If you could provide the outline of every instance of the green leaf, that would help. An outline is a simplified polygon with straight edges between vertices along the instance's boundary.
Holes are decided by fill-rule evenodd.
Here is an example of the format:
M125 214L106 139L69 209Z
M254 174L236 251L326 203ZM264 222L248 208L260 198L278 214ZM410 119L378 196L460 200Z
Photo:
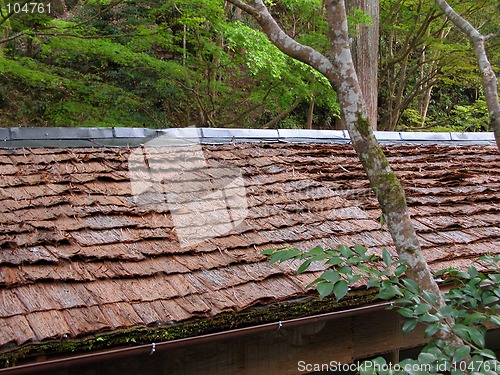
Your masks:
M360 264L363 260L362 258L356 255L353 255L353 256L346 260L348 264L356 265Z
M408 279L403 279L402 282L409 291L414 294L420 294L420 289L418 285L415 281Z
M348 246L342 245L338 248L338 249L341 254L346 258L350 258L354 253Z
M485 346L485 341L484 334L482 333L478 330L474 328L470 327L468 327L470 336L473 342L481 348L484 348Z
M391 256L389 252L385 247L382 251L382 255L385 265L389 267L390 266L392 262L391 260Z
M462 324L455 324L453 327L453 331L463 339L467 341L468 341L472 340L475 344L482 348L484 348L485 344L484 335L478 330L472 327L467 326Z
M347 275L352 275L352 271L351 267L347 266L342 266L344 267L340 267L337 271L342 274Z
M435 305L437 302L437 296L431 293L424 290L423 292L422 290L422 294L425 300L429 303Z
M379 219L380 224L380 228L382 229L384 224L385 224L386 220L385 221L385 216L383 215L381 215Z
M299 266L296 272L297 275L299 275L306 271L311 263L313 261L309 259L308 259Z
M437 360L436 359L435 354L423 352L419 354L418 359L421 364L427 364L432 363Z
M402 330L402 331L404 334L408 332L409 332L415 328L417 324L417 320L414 319L406 321L403 325Z
M322 300L325 297L329 295L333 292L334 286L332 283L325 281L324 281L317 284L316 288L320 295L320 299Z
M262 255L267 256L271 255L276 251L279 249L275 248L271 248L269 249L263 250L261 253Z
M379 276L380 275L380 271L376 270L376 269L369 267L364 264L357 264L356 267L357 268L365 273L369 275L375 276Z
M455 324L453 327L453 331L460 337L465 340L470 340L470 336L468 331L468 327L462 324Z
M340 274L337 272L333 270L327 270L323 272L323 274L319 277L322 279L330 282L334 284L338 281L340 280Z
M407 268L407 266L403 264L401 264L395 269L394 274L395 276L399 277L406 272Z
M476 268L474 266L469 266L468 271L468 272L471 278L476 278L478 276L478 272Z
M439 270L435 272L434 273L434 277L436 277L436 278L448 273L450 273L450 270L452 270L452 268L448 268L440 270Z
M357 254L363 258L366 256L367 248L359 245L354 245L353 249Z
M312 256L316 256L320 255L324 253L324 249L320 246L317 246L306 252L307 255Z
M271 255L270 260L269 260L271 264L278 262L283 262L292 258L293 258L300 253L300 250L296 249L286 249L284 250L276 251Z
M496 358L496 356L494 352L488 349L479 349L481 350L476 350L475 349L474 354L478 354L484 357L495 360Z
M373 363L380 368L382 368L386 367L387 363L384 357L378 357L372 360Z
M326 263L326 264L331 265L339 265L343 263L345 261L342 258L338 257L331 257Z
M341 280L336 283L335 284L333 290L337 301L338 301L346 295L349 289L348 283L344 280Z
M469 314L463 319L462 324L469 325L467 326L477 325L477 324L482 322L488 318L483 314L478 312L474 312L474 313Z
M453 308L451 306L447 305L446 305L440 308L440 310L441 314L446 317L449 316L451 316L453 312Z
M455 350L455 352L453 356L453 362L459 362L463 360L469 356L471 349L469 346L465 345L464 345Z
M373 369L374 367L372 361L365 361L359 366L358 370L360 375L372 375L374 374Z
M437 316L432 314L426 313L418 318L418 321L428 323L434 323L439 321L440 320Z
M488 278L491 280L496 283L500 283L500 274L490 274L489 273Z
M369 280L367 284L367 288L379 287L380 282L378 278L374 277Z
M396 294L393 289L389 288L383 288L383 289L379 291L379 292L376 296L377 299L389 300L393 298Z
M491 315L489 318L492 323L498 326L500 326L500 316L496 315Z
M494 295L489 295L485 294L482 299L483 305L487 305L495 303L499 301L500 299L500 298Z
M322 254L315 255L315 256L310 259L313 261L322 261L328 258L328 255L324 253L320 253Z
M359 275L346 275L348 281L350 285L354 284L361 279L361 276Z
M409 318L413 318L413 313L411 309L407 308L399 308L397 311L399 314L405 317Z
M439 324L431 324L427 326L424 333L425 335L425 337L431 337L438 331L440 327Z
M428 304L418 304L415 308L414 310L416 315L422 315L426 313L431 310L432 307Z

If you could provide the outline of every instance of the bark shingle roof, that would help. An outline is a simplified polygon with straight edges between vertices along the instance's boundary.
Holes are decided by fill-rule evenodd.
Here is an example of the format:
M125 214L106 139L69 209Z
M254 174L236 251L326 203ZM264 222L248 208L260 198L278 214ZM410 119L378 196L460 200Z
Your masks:
M300 277L294 276L294 266L288 263L269 265L260 252L268 248L290 245L306 249L318 245L329 247L358 244L377 250L386 247L393 252L390 235L379 224L380 211L360 163L349 145L329 144L254 144L203 146L208 163L221 163L241 168L247 192L248 214L245 220L230 232L192 246L181 247L175 234L173 219L166 205L137 206L133 200L127 162L131 149L106 147L48 149L44 148L0 150L0 346L10 343L20 344L68 335L74 337L109 330L147 325L158 322L181 322L196 317L210 317L225 311L240 311L253 305L294 298L309 293L305 286L322 271L318 266ZM500 156L494 146L398 146L384 147L390 162L402 181L424 252L433 269L468 265L472 256L500 252Z

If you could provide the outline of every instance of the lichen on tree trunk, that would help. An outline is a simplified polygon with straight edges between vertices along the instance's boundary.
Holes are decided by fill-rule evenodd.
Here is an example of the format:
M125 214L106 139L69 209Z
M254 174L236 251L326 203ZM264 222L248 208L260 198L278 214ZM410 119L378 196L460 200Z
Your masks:
M262 0L228 0L254 17L270 40L274 44L287 55L311 66L327 78L336 92L346 126L349 132L352 144L366 172L372 188L376 194L400 259L405 260L408 267L407 276L417 282L420 288L437 296L439 305L444 305L444 301L423 254L407 208L404 190L387 160L370 127L366 107L356 73L350 49L345 4L345 0L323 0L329 26L330 52L328 58L310 47L300 44L285 34L273 18ZM443 331L439 331L438 336L457 348L462 344L461 340Z

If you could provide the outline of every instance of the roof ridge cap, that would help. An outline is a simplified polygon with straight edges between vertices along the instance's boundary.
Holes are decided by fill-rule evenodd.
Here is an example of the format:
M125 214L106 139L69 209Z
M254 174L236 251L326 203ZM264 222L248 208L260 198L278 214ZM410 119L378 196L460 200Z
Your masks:
M97 127L58 128L54 127L12 127L10 128L0 128L0 148L35 147L79 147L114 146L118 147L137 146L160 136L167 136L172 139L193 138L204 144L267 142L308 143L350 143L350 138L347 130L275 129L217 128L170 128L160 129L116 127L107 128ZM375 136L381 143L438 144L495 144L494 132L462 132L416 132L374 131Z

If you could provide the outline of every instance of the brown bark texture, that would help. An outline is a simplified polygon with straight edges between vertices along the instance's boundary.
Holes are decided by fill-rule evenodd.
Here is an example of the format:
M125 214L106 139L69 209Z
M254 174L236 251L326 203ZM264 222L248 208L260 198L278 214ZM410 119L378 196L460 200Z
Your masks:
M377 131L378 109L378 64L379 42L379 0L352 0L346 2L346 8L347 14L354 14L355 9L359 9L371 17L371 25L357 25L356 30L352 31L351 51L359 82L366 105L367 113L372 129Z
M482 76L482 83L490 118L490 122L493 128L497 145L500 150L500 106L498 94L498 81L487 55L485 47L485 42L486 38L471 24L461 16L444 0L435 0L436 3L443 12L469 39L473 46L474 51Z
M324 0L327 21L329 25L329 35L331 46L328 58L312 48L297 42L284 33L269 12L262 0L252 0L245 2L238 0L228 0L254 17L270 40L284 53L311 66L327 78L336 92L345 122L354 148L366 172L372 188L376 194L399 257L408 264L407 276L417 282L420 288L436 295L440 305L444 305L444 301L423 254L413 225L410 218L403 188L389 164L370 126L365 103L358 80L350 49L345 4L344 0ZM449 341L456 347L461 342L454 342L454 338L444 332L440 332L440 337Z

